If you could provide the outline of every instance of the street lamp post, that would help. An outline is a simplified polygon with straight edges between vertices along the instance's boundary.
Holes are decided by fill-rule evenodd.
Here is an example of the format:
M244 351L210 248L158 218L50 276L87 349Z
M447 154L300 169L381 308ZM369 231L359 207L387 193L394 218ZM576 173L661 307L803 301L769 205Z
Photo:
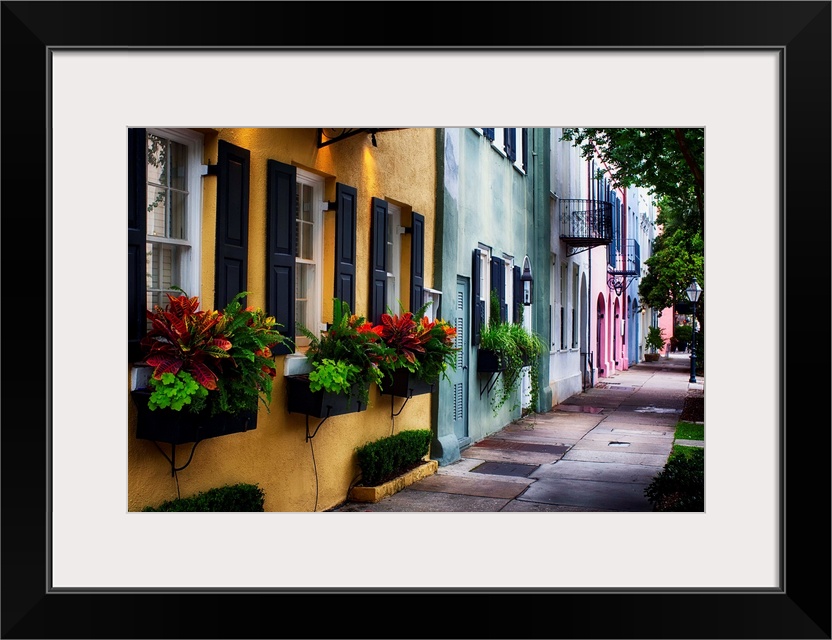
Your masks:
M692 338L691 353L690 359L691 361L690 378L689 382L696 383L695 368L696 331L696 303L701 295L702 289L694 278L692 283L686 290L687 295L693 306Z

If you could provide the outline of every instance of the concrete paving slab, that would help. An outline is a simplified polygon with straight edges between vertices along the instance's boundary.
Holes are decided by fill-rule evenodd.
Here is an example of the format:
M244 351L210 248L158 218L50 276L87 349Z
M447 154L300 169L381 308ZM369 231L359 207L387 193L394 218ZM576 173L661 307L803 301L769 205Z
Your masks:
M600 424L591 432L587 436L594 434L614 434L617 436L624 435L644 437L673 437L675 433L675 425L670 427L661 425L646 425L631 423L618 423Z
M513 500L506 505L502 510L503 513L533 513L552 512L575 513L598 512L608 512L612 510L608 509L591 508L584 506L539 503L527 500Z
M589 462L563 460L551 465L541 465L530 477L540 480L547 479L551 480L558 479L586 480L649 484L656 475L661 472L663 467L655 466L612 463Z
M634 465L657 466L664 466L667 460L667 455L642 453L629 453L618 451L608 451L576 450L572 449L564 455L563 460L591 462L598 462L621 463Z
M500 512L510 500L505 499L482 497L459 494L426 492L413 489L418 483L391 496L387 497L376 503L349 503L337 510L341 512L419 512L423 513L438 512L464 512L468 513L485 512Z
M575 440L570 439L568 443L562 438L554 434L543 432L527 431L529 432L501 432L493 436L489 437L489 441L494 440L508 442L520 442L543 445L569 445L574 444Z
M698 440L677 439L679 440L675 440L675 444L684 446L699 447L704 447L704 441Z
M527 487L535 481L534 479L511 476L501 476L497 477L481 474L474 478L457 476L453 477L445 476L438 476L434 474L407 488L417 491L427 491L492 498L513 499L525 491Z
M551 504L568 505L613 511L633 512L652 511L652 506L644 496L644 489L646 485L631 483L561 479L544 479L532 484L525 493L515 500L522 502L531 502Z
M659 433L641 432L637 431L627 434L609 429L601 429L597 428L586 435L582 440L589 441L601 442L620 441L624 440L633 443L656 443L673 442L673 433Z
M630 454L654 454L668 456L671 450L672 444L672 439L667 439L663 442L648 443L642 442L634 442L629 439L614 439L606 441L590 440L584 438L572 447L572 451L580 451L582 450L604 452L615 451Z
M620 412L622 413L611 416L602 423L608 426L623 425L641 425L676 429L675 426L678 421L679 413L672 416L664 415L652 415L648 416L631 413Z
M494 448L487 448L483 447L473 451L467 449L461 452L461 457L474 457L481 460L496 462L515 462L525 464L549 464L558 460L564 455L559 453L558 455L520 451L516 451Z

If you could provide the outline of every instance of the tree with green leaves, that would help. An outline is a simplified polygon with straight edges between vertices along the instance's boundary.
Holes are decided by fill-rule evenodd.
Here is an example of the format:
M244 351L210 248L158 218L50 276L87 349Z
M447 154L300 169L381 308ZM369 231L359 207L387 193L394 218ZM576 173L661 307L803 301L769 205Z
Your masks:
M694 278L704 287L704 128L605 129L574 128L563 130L562 140L571 141L575 147L580 147L583 158L599 160L602 165L597 174L608 176L614 188L639 187L652 195L659 211L656 221L662 232L654 239L652 256L645 261L649 271L639 284L639 295L644 303L656 309L671 307L677 302L687 301L685 290ZM697 303L697 315L700 319L705 306Z
M583 158L597 158L605 166L599 169L599 174L608 174L614 188L634 186L647 189L656 199L671 203L678 208L698 211L700 227L704 226L704 128L622 128L616 129L564 128L561 140L570 141L581 150Z

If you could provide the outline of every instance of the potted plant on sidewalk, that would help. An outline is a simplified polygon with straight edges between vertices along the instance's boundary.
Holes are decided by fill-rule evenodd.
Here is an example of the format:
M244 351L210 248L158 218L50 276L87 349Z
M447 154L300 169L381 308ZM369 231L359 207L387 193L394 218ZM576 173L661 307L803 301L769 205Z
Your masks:
M645 362L653 362L658 361L659 357L658 351L664 347L666 341L664 337L664 329L656 326L650 326L645 340L646 346L650 349L649 353L645 354Z
M273 348L289 340L279 332L280 325L261 309L250 306L244 308L240 301L249 292L241 292L222 310L199 310L199 297L189 297L183 293L178 297L168 294L168 305L146 312L152 326L141 342L146 357L137 366L149 369L145 382L137 384L131 395L138 412L137 438L179 444L256 428L257 412L261 402L268 412L275 374Z

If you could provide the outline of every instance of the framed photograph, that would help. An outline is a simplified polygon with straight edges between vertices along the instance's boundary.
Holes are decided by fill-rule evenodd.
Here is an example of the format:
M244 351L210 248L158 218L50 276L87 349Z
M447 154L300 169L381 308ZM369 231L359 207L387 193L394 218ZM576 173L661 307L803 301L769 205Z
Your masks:
M816 286L830 271L830 174L821 154L830 147L830 1L512 3L2 2L5 297L2 535L2 634L3 638L504 637L634 638L830 638L830 425L824 339L829 315L829 291ZM126 132L129 127L468 126L503 122L511 126L704 126L706 131L706 270L711 272L708 401L716 416L706 475L710 507L702 514L524 514L386 514L276 514L203 522L198 538L181 535L173 518L167 542L126 510L125 389L124 317ZM672 556L656 553L656 539L677 541ZM81 394L72 413L57 399Z

